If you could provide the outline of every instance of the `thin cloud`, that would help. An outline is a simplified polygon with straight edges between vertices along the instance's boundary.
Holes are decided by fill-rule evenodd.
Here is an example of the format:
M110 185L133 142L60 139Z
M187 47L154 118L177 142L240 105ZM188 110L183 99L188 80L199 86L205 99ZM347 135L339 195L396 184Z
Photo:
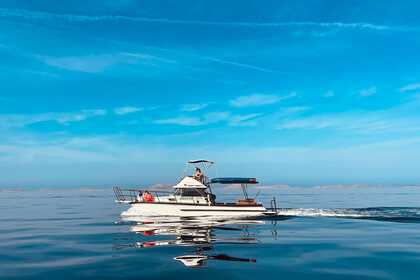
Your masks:
M365 89L362 89L359 93L359 95L363 97L367 97L375 95L377 92L377 87L373 86Z
M198 103L196 104L185 104L181 106L180 111L187 112L193 112L201 110L207 107L208 107L209 104L207 103Z
M390 111L371 112L359 111L352 111L354 112L317 115L284 120L276 128L280 130L331 130L354 133L355 132L364 134L397 132L402 131L417 131L420 127L417 119L413 118L389 118Z
M67 125L74 122L78 122L83 121L87 119L106 115L107 111L103 109L91 109L89 110L84 110L73 112L52 112L37 114L25 114L27 115L20 114L4 115L0 115L0 127L4 127L8 128L13 127L23 127L31 124L49 121L54 121L60 124Z
M177 63L174 61L144 53L128 53L120 52L122 53L77 56L67 56L63 57L43 56L39 55L35 57L42 62L50 66L67 70L72 71L90 73L99 73L104 71L115 65L122 64L141 64L151 66L157 66L170 63Z
M135 58L140 60L151 61L151 62L153 61L166 63L173 64L177 63L177 61L170 59L165 58L152 55L144 53L135 53L121 52L120 55Z
M184 126L199 126L204 124L200 118L194 117L175 117L177 118L172 118L156 120L154 123L159 124L175 125Z
M107 111L102 109L96 109L92 110L83 110L79 112L72 113L54 114L50 114L51 118L51 120L54 120L62 124L67 124L73 122L77 122L85 120L89 118L100 116L103 116L107 114Z
M50 66L67 70L72 71L82 72L89 73L97 73L102 72L111 66L122 62L121 58L117 56L113 55L90 55L86 56L82 56L78 57L74 56L68 57L62 57L40 56L36 57L41 61Z
M274 70L250 64L245 63L241 63L239 62L226 59L222 59L217 57L206 56L194 54L190 52L186 53L186 52L175 51L171 49L154 47L152 48L154 49L167 52L175 53L182 56L187 56L208 62L212 62L222 64L234 66L240 68L257 71L268 73L276 72ZM223 83L228 83L228 84L232 81L223 81Z
M311 107L307 106L293 106L291 107L284 107L279 110L275 113L275 116L284 118L285 117L295 116L309 111L310 109L311 111Z
M291 114L277 113L277 121L281 120L276 127L278 130L330 130L343 132L364 134L387 133L411 133L419 131L420 127L420 118L414 113L418 111L420 104L420 99L415 98L407 102L382 110L371 111L361 110L356 110L339 113L330 113L316 114L315 110L311 115L305 114Z
M185 126L199 126L208 125L228 120L230 116L230 112L211 112L213 113L208 113L202 116L198 117L181 116L177 117L155 120L154 123L157 124L165 124Z
M190 20L178 20L163 18L134 17L117 15L109 15L95 16L72 14L58 14L20 9L4 9L0 9L0 17L11 19L15 19L15 18L35 21L40 20L47 20L51 21L56 20L62 20L70 22L86 22L115 21L138 22L150 23L169 24L192 25L220 26L225 27L243 27L266 28L306 27L325 28L329 28L349 30L394 31L408 32L412 31L416 32L420 31L420 27L398 26L381 25L364 22L359 22L347 23L341 22L313 22L309 21L299 22L227 22L210 21Z
M142 108L131 106L126 106L124 107L120 107L116 108L113 110L115 114L120 115L124 115L138 112L143 110Z
M211 112L199 117L195 117L183 116L173 118L161 119L155 121L154 123L159 124L166 124L184 126L201 126L213 124L228 120L230 116L230 112Z
M245 96L241 96L237 98L230 100L230 105L234 107L245 107L258 106L269 105L277 103L283 100L284 100L295 97L297 94L293 92L289 94L284 96L275 95L261 94L256 94Z
M253 126L257 125L257 123L256 119L262 115L259 113L252 113L254 114L236 115L231 117L228 124L231 126Z
M420 90L420 83L412 83L414 84L409 84L399 89L400 92L408 92L413 91Z
M161 119L155 121L154 123L158 124L162 124L184 126L204 126L218 123L222 123L226 124L230 126L249 126L256 125L256 121L255 119L262 115L258 113L243 115L238 115L227 112L213 112L205 114L200 117L192 117L182 116L173 118Z
M228 120L229 119L231 115L230 112L226 112L220 111L222 112L212 112L204 115L203 119L204 121L204 123L210 124Z
M254 65L236 62L224 59L217 58L213 57L201 56L199 58L201 59L210 61L222 64L225 64L234 66L247 69L252 70L269 73L275 72L273 70Z

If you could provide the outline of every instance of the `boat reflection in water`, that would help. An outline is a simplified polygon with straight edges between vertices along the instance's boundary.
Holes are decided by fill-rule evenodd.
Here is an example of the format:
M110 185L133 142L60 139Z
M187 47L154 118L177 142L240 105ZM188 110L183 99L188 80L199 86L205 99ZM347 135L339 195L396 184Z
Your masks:
M180 246L191 247L190 253L172 258L188 267L201 267L206 265L208 261L225 261L255 263L257 259L240 256L231 256L224 254L211 254L217 244L254 244L259 243L254 234L248 231L249 227L266 223L261 220L229 220L219 221L199 219L190 219L162 217L145 218L143 217L129 217L122 221L134 223L136 224L130 227L130 231L140 234L144 237L148 238L157 237L152 240L117 246L121 249L125 247L146 248L165 246ZM227 237L218 237L224 231L228 231ZM160 240L161 236L169 236L163 240Z

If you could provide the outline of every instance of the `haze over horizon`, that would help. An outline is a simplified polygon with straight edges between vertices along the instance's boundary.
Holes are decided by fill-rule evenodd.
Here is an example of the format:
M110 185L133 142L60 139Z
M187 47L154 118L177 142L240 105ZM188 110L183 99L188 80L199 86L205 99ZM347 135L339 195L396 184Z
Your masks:
M312 185L333 184L419 184L420 132L420 22L418 1L336 1L332 0L294 1L136 1L132 0L106 1L18 1L4 0L0 5L0 188L42 186L85 186L172 183L178 179L188 159L206 158L216 161L219 176L250 176L259 178L264 184Z

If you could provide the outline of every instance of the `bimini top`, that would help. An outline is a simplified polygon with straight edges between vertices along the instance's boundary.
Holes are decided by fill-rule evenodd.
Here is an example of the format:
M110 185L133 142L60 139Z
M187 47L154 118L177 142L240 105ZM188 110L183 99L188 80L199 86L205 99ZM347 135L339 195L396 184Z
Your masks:
M256 178L235 178L229 177L231 178L215 178L211 179L211 184L251 184L258 184Z
M189 160L188 163L190 164L205 163L214 164L214 162L209 160L201 159L197 159L199 160Z
M181 188L198 188L203 189L208 188L200 182L191 177L185 177L176 185L172 188L180 189Z

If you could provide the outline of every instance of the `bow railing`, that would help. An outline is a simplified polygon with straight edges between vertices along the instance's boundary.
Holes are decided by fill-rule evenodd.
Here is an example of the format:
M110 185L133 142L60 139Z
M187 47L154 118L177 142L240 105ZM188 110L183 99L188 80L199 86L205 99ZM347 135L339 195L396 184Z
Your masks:
M117 187L113 187L114 197L115 195L115 201L119 203L125 203L129 204L131 203L142 202L143 200L143 195L146 191L147 192L153 195L154 200L158 202L160 201L160 197L163 194L167 195L172 193L168 191L157 190L135 189L125 189L115 186Z

